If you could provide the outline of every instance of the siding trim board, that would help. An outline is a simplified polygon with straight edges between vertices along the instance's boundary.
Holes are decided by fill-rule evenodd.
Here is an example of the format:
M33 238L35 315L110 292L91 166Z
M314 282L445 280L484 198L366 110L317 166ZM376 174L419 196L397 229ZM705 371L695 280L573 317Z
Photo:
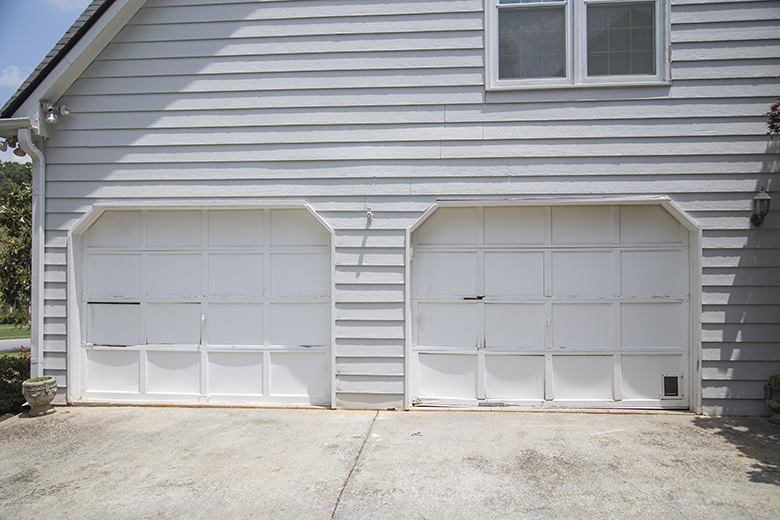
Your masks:
M678 205L667 196L601 197L572 197L505 198L467 198L439 199L432 203L406 230L406 285L405 289L406 309L405 355L407 362L407 377L405 383L405 406L407 410L417 405L437 405L429 399L417 403L413 399L417 394L416 383L418 378L414 337L413 283L412 262L414 253L412 236L439 208L539 207L551 208L556 207L570 208L579 206L654 205L662 207L681 224L685 231L685 241L688 245L687 271L689 294L686 314L689 322L688 333L688 373L683 376L688 380L685 387L690 397L689 404L690 410L696 413L702 413L702 389L701 368L702 351L701 328L702 254L700 225ZM527 401L527 405L547 407L574 407L583 406L582 402L563 399L550 399L542 401ZM615 402L602 402L594 406L610 408L624 408L628 406L619 400ZM627 407L653 407L658 405L650 401L635 401ZM441 401L442 407L458 403L458 398ZM460 400L464 404L471 404L471 400ZM480 379L478 383L484 386L484 381Z
M67 362L70 369L67 373L67 398L69 402L89 401L151 403L161 400L172 402L189 402L195 398L199 404L207 404L211 398L216 398L215 402L256 403L266 405L311 404L303 397L277 397L270 392L270 372L271 356L324 354L328 356L329 406L334 408L336 387L335 330L335 292L332 288L335 275L335 230L306 203L259 202L255 204L240 203L154 204L127 204L101 203L93 205L68 232L67 319L68 326L67 347ZM263 352L263 398L234 395L211 395L208 363L211 355L217 355L221 352L248 353L256 351L251 347L211 345L207 347L202 343L194 350L189 346L149 344L119 350L129 353L137 353L140 357L139 394L133 397L134 391L126 395L112 391L89 391L85 386L86 380L87 351L112 355L118 352L119 347L86 344L87 305L84 300L87 290L83 260L86 234L106 211L141 212L141 230L145 235L147 227L145 214L150 211L163 212L200 211L203 221L201 249L209 242L207 215L224 210L265 210L265 243L269 245L271 224L268 210L290 210L304 210L313 217L329 236L328 255L328 344L326 348L295 349L289 347ZM158 391L147 395L147 354L162 356L177 352L199 356L200 362L198 390L189 397L175 391ZM187 302L178 296L144 297L146 281L141 283L141 314L145 312L145 298L157 305L177 301ZM91 296L87 300L112 304L133 303L138 298ZM202 253L193 254L186 248L166 247L161 250L179 256L199 257ZM253 294L242 298L218 298L211 304L258 301ZM134 253L134 248L108 249L108 253L128 257ZM270 297L270 266L266 265L264 300ZM290 297L273 300L283 305L314 300ZM271 304L266 304L263 318L264 328L270 328ZM147 246L143 235L140 240L141 248L154 252L156 248ZM146 335L146 324L142 319L139 333L142 340ZM301 251L305 253L312 248L288 247L289 252ZM141 279L146 280L148 267L143 263ZM237 249L234 253L245 256L253 251ZM209 279L205 262L202 268L202 277ZM209 293L205 286L200 289L205 299ZM273 257L266 254L264 264ZM265 334L267 350L269 332ZM218 247L215 255L220 256Z

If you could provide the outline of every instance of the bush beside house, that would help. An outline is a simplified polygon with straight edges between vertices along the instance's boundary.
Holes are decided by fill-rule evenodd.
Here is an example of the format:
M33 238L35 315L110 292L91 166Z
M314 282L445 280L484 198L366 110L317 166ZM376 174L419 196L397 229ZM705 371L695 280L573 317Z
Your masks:
M0 356L0 415L8 413L18 413L21 405L25 402L22 392L22 383L30 377L30 356L29 347L25 347L18 356L8 354Z

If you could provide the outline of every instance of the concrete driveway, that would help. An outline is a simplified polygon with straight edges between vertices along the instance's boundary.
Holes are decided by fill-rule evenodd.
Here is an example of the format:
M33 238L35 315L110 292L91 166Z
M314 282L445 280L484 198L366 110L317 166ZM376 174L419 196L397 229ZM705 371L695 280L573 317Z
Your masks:
M15 416L0 423L0 518L129 519L241 519L245 518L308 519L419 518L424 519L541 518L724 518L777 519L780 511L780 429L763 418L707 418L689 414L547 413L500 411L436 411L388 412L293 409L236 409L153 407L59 407L55 414L38 418Z

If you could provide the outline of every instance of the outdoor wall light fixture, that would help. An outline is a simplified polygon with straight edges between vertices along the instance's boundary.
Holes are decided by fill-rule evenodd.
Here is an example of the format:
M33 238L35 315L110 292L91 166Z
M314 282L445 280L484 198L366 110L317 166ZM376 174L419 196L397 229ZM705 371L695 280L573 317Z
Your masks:
M15 138L11 137L7 137L4 141L0 141L0 152L6 152L9 148L13 150L14 155L19 157L23 157L27 154L19 146L18 148L18 143Z
M60 115L64 116L68 116L71 112L70 108L67 104L63 104L58 107L53 106L50 102L42 102L42 107L47 113L45 117L45 121L50 124L57 124Z
M758 227L762 224L764 217L768 214L770 206L771 198L766 192L762 186L760 191L753 199L753 214L750 219L753 226Z

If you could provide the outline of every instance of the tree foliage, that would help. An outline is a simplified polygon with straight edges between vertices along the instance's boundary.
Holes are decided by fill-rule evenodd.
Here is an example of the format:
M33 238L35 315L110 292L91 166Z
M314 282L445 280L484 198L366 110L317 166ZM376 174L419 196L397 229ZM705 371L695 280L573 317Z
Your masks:
M780 98L778 98L776 102L770 107L770 111L766 113L767 121L768 133L771 137L774 135L780 134Z
M21 182L12 184L10 190L0 201L0 227L2 231L0 257L0 297L7 310L25 316L30 302L31 276L32 189L32 168L29 163L21 165L24 169L24 177ZM2 164L4 168L10 163L6 162Z
M14 184L21 184L28 180L31 174L31 163L18 163L10 161L4 162L0 161L0 198L6 197L12 190Z

